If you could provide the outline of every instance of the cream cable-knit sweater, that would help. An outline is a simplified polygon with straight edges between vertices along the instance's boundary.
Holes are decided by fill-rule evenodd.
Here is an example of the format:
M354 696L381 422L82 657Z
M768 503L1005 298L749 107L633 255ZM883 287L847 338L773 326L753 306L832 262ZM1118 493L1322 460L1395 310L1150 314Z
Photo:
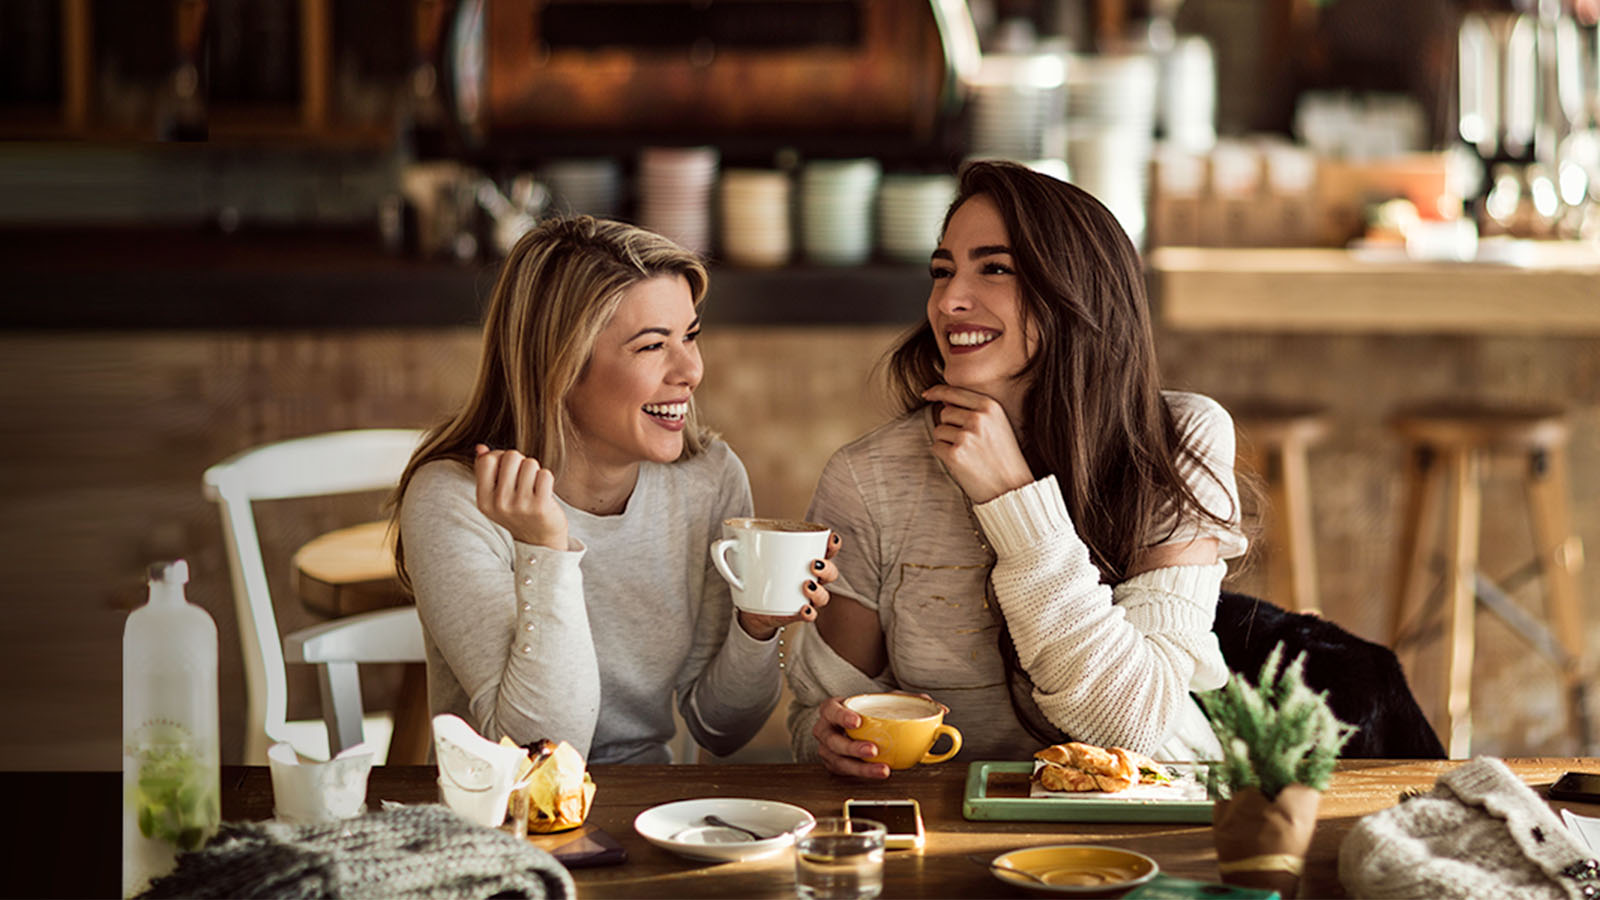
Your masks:
M1150 571L1114 587L1102 585L1051 476L973 508L978 534L960 489L930 452L931 412L911 413L842 449L827 465L808 516L838 529L845 540L836 562L842 575L829 589L878 611L889 656L888 669L874 680L853 668L810 630L798 642L788 679L795 696L788 721L797 758L815 758L811 728L824 698L894 688L928 693L952 709L947 719L964 732L963 758L1026 758L1037 748L1011 708L996 639L1000 617L987 607L984 582L990 578L1042 712L1076 740L1124 746L1174 759L1216 754L1216 740L1189 692L1219 687L1228 674L1211 627L1225 563ZM1184 471L1206 507L1235 516L1230 528L1202 521L1180 522L1169 543L1214 536L1224 559L1243 553L1232 467L1234 443L1231 419L1218 404L1197 394L1167 393L1181 429L1193 436L1220 484L1190 467ZM998 560L991 571L983 541L992 546Z

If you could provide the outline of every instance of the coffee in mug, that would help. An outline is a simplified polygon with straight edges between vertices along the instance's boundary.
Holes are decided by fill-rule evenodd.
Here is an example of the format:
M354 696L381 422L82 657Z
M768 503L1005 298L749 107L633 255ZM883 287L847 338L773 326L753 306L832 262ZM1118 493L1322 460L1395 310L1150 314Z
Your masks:
M723 521L723 539L713 542L710 553L716 569L731 587L734 606L761 615L788 616L797 614L808 602L802 586L817 575L811 564L825 557L830 530L824 525L797 520L754 518L734 518Z
M932 764L946 761L962 749L962 736L957 728L943 723L944 707L937 702L914 695L894 693L858 694L844 700L843 705L861 716L861 724L846 731L852 739L869 741L877 747L878 753L867 761L887 763L892 770L908 769L918 764ZM952 744L947 751L937 754L930 751L940 735L949 735Z

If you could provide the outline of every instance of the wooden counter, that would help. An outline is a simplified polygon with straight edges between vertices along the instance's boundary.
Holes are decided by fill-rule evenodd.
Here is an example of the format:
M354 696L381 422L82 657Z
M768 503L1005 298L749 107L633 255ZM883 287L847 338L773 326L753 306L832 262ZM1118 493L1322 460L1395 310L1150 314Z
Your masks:
M1172 329L1278 332L1522 335L1600 335L1600 245L1552 242L1529 244L1523 264L1435 263L1376 258L1336 249L1227 249L1168 247L1149 252L1153 300L1161 323Z

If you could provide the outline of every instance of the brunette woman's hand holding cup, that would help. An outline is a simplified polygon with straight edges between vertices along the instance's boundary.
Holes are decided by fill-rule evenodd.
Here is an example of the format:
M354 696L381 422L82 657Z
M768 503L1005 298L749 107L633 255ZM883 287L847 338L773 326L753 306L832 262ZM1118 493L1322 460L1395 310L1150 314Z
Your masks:
M813 727L813 735L816 740L820 758L826 768L837 774L872 779L888 779L891 768L886 763L866 761L878 753L878 748L869 741L857 740L847 735L847 730L859 727L863 721L860 714L846 707L840 697L830 697L821 704L818 717Z
M1019 446L1015 431L999 401L982 393L945 384L928 387L921 395L924 399L941 404L934 429L932 451L975 505L1031 483L1035 480Z
M506 528L517 541L564 551L569 547L567 519L554 494L554 475L536 460L513 450L493 450L479 443L475 449L474 471L476 483L476 503L481 512L492 521Z
M838 570L831 561L838 551L841 543L838 534L830 534L823 559L811 562L813 576L800 588L808 602L796 614L785 616L766 615L737 609L740 626L753 638L764 641L771 638L779 628L791 624L816 620L818 610L826 606L830 597L825 585L838 578Z

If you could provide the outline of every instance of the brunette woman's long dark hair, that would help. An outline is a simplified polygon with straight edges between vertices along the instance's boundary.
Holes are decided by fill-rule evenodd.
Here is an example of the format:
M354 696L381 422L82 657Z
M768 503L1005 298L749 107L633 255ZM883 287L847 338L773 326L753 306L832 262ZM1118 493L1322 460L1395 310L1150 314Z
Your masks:
M1005 226L1020 287L1023 326L1037 334L1037 350L1018 376L1029 380L1020 432L1020 446L1034 475L1055 474L1068 510L1106 584L1124 581L1140 551L1163 540L1184 518L1197 517L1226 525L1238 510L1214 511L1202 505L1180 470L1180 460L1191 461L1210 478L1219 478L1179 429L1162 395L1145 286L1138 254L1117 220L1103 204L1077 187L1013 163L977 161L962 170L957 196L946 215L941 234L960 205L981 194L995 202ZM942 359L930 322L924 321L894 348L887 364L891 390L908 413L926 404L920 392L944 380ZM1071 739L1034 702L1032 680L1021 664L1005 622L997 635L1011 702L1020 723L1036 739L1049 745Z
M1004 222L1019 282L1024 326L1036 333L1038 350L1019 376L1029 380L1020 446L1035 475L1054 474L1061 486L1066 505L1105 582L1122 582L1139 552L1167 536L1156 532L1165 522L1197 517L1225 524L1236 512L1205 509L1179 469L1181 459L1188 459L1215 478L1197 450L1182 436L1162 395L1143 273L1137 251L1112 213L1090 194L1072 185L1013 163L984 161L965 166L943 227L966 200L981 194L993 200ZM887 367L892 390L907 412L925 405L920 392L943 379L943 364L931 325L925 321L892 351Z

